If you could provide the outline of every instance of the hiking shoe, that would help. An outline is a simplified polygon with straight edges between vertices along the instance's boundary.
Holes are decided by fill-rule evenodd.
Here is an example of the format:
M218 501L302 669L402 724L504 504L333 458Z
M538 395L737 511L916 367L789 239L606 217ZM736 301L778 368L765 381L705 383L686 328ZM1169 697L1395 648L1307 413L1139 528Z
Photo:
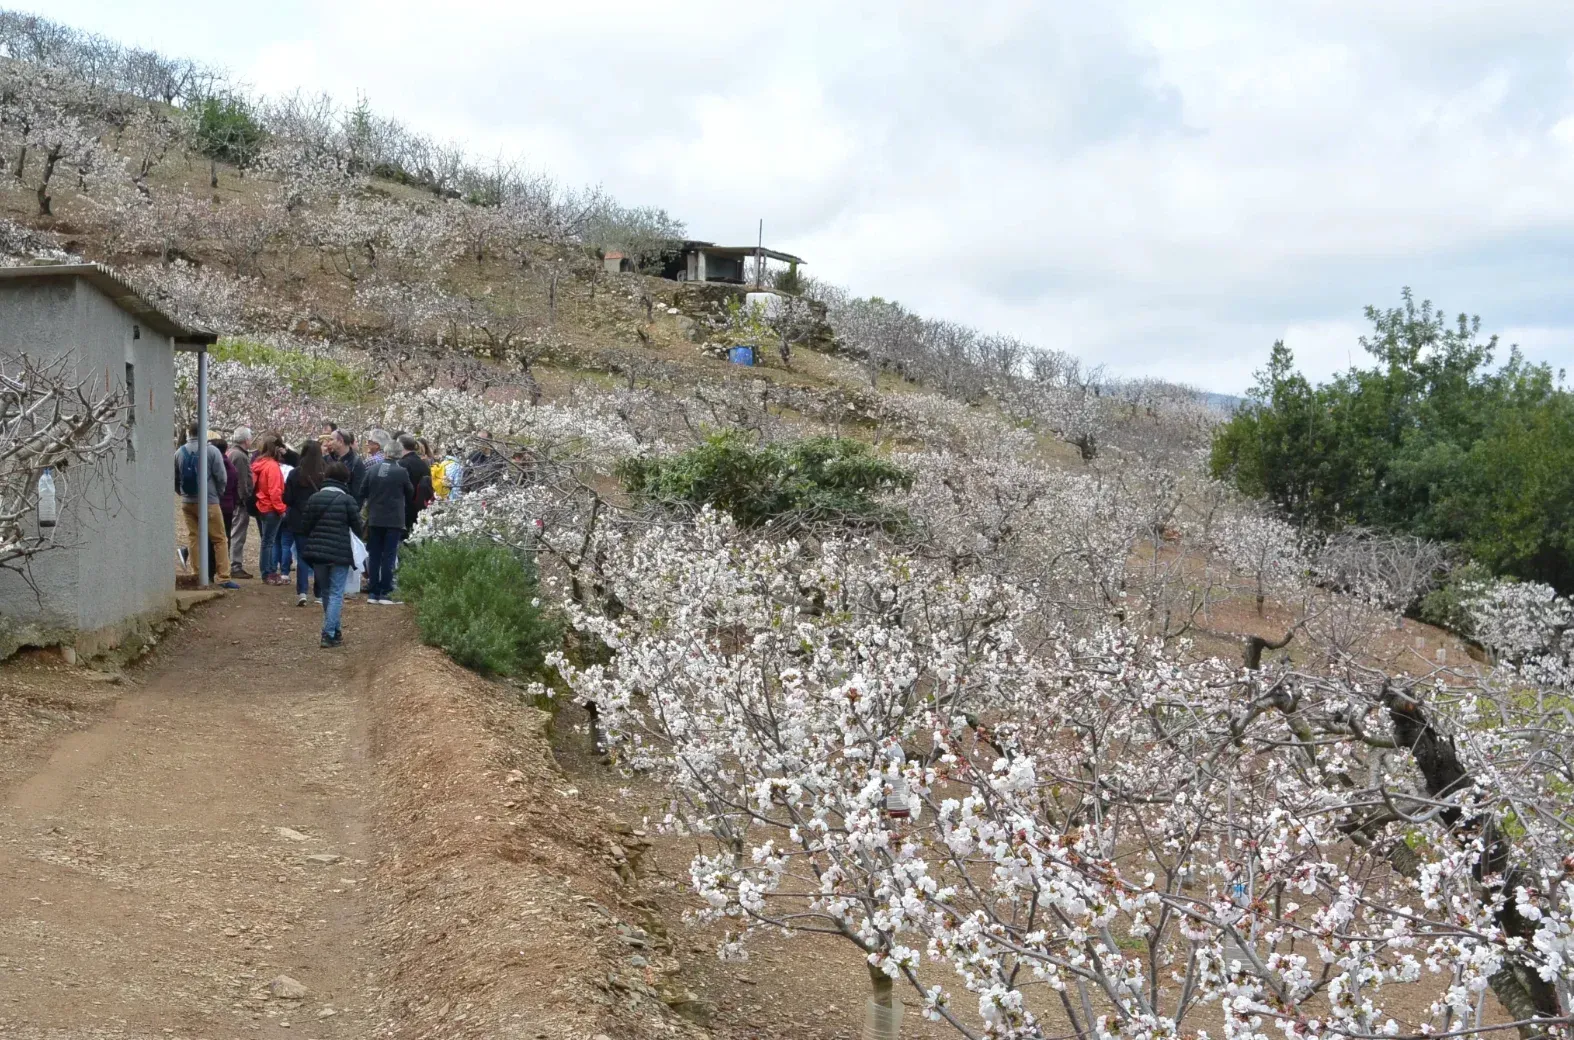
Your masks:
M304 594L298 594L297 599L297 607L305 607L308 602L308 597Z
M330 636L325 634L320 637L320 648L335 648L342 645L342 636Z
M248 579L247 580L255 578L255 575L243 569L232 569L232 578L235 579Z
M231 590L238 590L242 587L231 579L218 584L220 588Z

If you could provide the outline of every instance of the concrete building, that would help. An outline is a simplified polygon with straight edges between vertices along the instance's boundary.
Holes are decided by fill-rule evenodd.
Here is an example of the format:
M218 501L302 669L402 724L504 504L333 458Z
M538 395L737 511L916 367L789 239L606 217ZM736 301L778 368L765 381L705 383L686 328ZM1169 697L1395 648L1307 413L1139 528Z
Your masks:
M0 570L0 655L28 645L63 645L91 655L146 635L153 625L175 614L175 540L172 462L175 443L174 352L201 349L217 340L213 334L186 327L153 307L109 269L93 264L0 267L0 354L30 354L40 361L68 357L79 377L98 376L125 387L131 403L129 440L109 464L89 473L60 472L56 479L65 486L53 548L33 558L25 576Z
M761 276L768 260L796 266L806 264L801 258L775 250L759 247L722 247L709 242L689 240L683 242L670 258L664 270L664 276L682 281L748 285L765 279Z

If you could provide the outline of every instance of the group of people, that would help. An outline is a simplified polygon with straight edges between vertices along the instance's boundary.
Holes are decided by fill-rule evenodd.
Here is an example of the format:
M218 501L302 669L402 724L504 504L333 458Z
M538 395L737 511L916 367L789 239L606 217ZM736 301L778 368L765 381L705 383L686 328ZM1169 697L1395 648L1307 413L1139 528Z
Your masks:
M188 428L188 441L175 454L175 479L192 547L199 545L199 480L208 480L208 520L211 578L224 588L239 589L236 579L253 579L243 563L254 521L259 539L259 570L264 584L288 586L293 568L297 606L307 605L309 583L324 611L321 647L342 645L341 615L344 599L364 590L369 605L392 605L399 550L423 510L436 499L459 494L467 468L452 454L438 457L424 438L376 429L366 432L358 450L356 434L326 422L319 434L292 450L278 432L255 437L250 427L236 428L228 439L215 438L199 453L197 426ZM364 588L346 589L350 574L357 570L356 539L365 545ZM487 466L477 464L473 477L484 478Z

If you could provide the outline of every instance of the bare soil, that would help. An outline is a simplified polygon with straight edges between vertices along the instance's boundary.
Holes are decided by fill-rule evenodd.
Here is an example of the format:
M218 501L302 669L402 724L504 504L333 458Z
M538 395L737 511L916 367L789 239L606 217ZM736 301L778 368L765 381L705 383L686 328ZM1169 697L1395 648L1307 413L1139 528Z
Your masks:
M511 688L468 674L417 641L407 609L346 605L344 649L318 649L319 608L295 608L293 590L249 586L190 613L150 656L124 673L98 673L38 652L0 667L0 1036L8 1040L165 1038L638 1038L696 1034L659 921L624 882L628 857L613 841L629 827L580 797L552 762L545 714L520 702ZM304 999L283 999L268 988L282 974L306 987Z

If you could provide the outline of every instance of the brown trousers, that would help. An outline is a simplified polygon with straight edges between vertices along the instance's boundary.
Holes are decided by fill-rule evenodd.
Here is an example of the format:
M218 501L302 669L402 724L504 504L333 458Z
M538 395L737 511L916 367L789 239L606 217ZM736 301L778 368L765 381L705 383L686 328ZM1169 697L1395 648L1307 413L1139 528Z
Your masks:
M208 504L208 530L210 549L216 569L216 581L221 582L229 581L231 577L229 552L223 517L220 507L215 501ZM188 532L188 544L191 550L190 566L195 574L200 569L199 549L199 515L197 503L182 502L182 509Z

